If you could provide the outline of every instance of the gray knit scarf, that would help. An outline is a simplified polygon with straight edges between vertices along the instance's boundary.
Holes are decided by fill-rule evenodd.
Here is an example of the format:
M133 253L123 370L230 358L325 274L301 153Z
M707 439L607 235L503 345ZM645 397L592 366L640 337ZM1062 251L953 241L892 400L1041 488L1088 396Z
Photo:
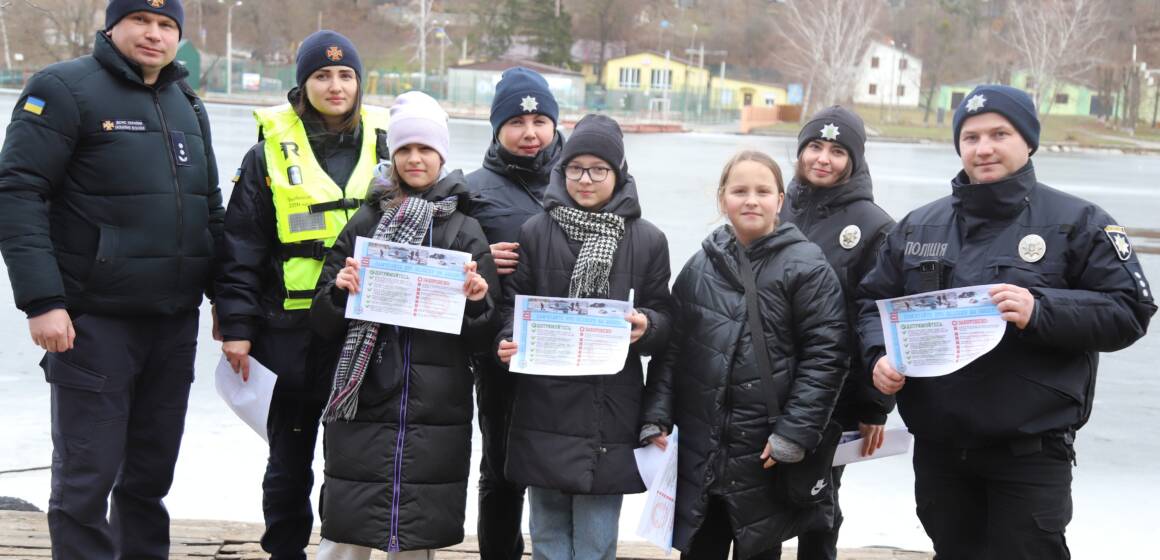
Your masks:
M557 206L548 211L552 218L556 221L571 240L583 243L572 271L568 297L609 297L609 277L613 259L620 241L625 232L625 220L621 216L605 212L591 212L569 207Z
M352 420L357 412L359 390L365 378L381 325L373 322L353 320L349 323L347 334L334 375L332 391L322 421ZM418 245L422 243L434 217L445 217L456 211L458 199L456 195L433 203L414 196L406 196L398 206L392 206L386 198L381 203L384 213L373 235L373 239Z

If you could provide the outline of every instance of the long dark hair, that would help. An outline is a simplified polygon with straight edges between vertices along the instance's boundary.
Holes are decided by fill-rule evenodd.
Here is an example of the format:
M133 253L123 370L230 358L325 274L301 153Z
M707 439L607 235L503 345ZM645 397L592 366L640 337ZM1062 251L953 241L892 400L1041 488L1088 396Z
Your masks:
M363 94L360 79L355 76L358 86L354 103L350 111L344 116L336 132L352 134L357 131L361 120L361 109ZM292 106L301 119L307 117L323 121L322 115L310 103L304 88L300 86L297 90L297 95L293 97Z

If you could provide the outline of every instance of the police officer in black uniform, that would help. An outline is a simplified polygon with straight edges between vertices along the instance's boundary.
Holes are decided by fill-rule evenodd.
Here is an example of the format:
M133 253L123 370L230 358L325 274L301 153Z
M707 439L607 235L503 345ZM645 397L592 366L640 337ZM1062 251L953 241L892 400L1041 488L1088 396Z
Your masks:
M1041 559L1070 557L1063 533L1073 513L1070 492L1075 433L1090 417L1099 353L1123 349L1144 335L1157 306L1123 228L1098 206L1038 182L1030 158L1037 148L1040 125L1028 94L1007 86L983 85L969 93L953 117L954 142L964 168L952 181L952 193L908 214L888 236L874 268L859 286L859 328L867 364L873 364L873 383L883 394L896 394L901 415L915 438L914 458L916 510L939 559ZM907 379L886 358L875 300L935 290L996 283L988 292L1007 324L1007 332L995 349L948 376Z
M193 373L199 306L209 286L222 229L223 211L205 108L183 81L188 71L175 61L183 17L181 1L113 0L106 8L106 29L97 33L93 54L48 66L29 80L16 105L0 159L0 245L8 268L17 307L27 314L33 341L48 352L41 364L51 388L52 482L47 516L54 558L168 558L169 518L162 502L172 483Z

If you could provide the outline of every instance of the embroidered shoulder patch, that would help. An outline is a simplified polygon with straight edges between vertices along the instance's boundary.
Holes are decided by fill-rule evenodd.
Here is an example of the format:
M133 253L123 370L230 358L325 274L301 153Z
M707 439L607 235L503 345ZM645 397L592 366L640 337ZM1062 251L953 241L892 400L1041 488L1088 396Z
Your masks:
M45 107L45 100L32 96L28 96L24 105L23 106L23 110L37 115L41 115Z
M1111 242L1120 260L1126 261L1131 257L1132 251L1132 246L1128 238L1125 227L1115 225L1109 225L1104 228L1105 233Z

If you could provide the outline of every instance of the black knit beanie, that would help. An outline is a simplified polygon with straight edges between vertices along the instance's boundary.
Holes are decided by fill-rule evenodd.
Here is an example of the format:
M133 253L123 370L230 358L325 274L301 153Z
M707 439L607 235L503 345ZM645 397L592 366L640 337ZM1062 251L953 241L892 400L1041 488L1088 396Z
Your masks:
M586 154L598 157L608 163L616 173L618 186L627 178L627 166L623 141L623 133L617 122L609 117L597 114L588 114L579 121L565 144L561 158L561 167L565 166L577 156Z
M184 12L181 0L110 0L106 9L106 19L105 30L108 31L129 14L142 11L149 12L169 17L175 21L179 30L179 37L182 30L184 19Z
M799 133L797 153L799 157L807 145L814 140L824 140L838 143L845 148L850 158L849 166L851 171L856 170L864 158L866 137L865 129L863 121L857 114L841 106L835 105L815 113Z
M964 97L954 114L953 123L953 141L957 152L961 153L959 145L959 137L964 121L971 117L988 112L998 113L1007 119L1019 133L1030 148L1030 153L1034 155L1039 143L1040 125L1033 102L1026 92L1010 86L989 84L978 86Z
M525 67L513 67L503 72L500 80L497 84L490 111L490 119L494 136L508 120L514 117L532 113L542 114L552 120L555 125L558 121L558 105L544 77L538 73Z
M340 65L352 68L361 83L363 69L359 55L353 43L341 34L331 30L322 30L314 33L305 38L299 47L296 59L296 86L301 87L314 71L324 67Z

